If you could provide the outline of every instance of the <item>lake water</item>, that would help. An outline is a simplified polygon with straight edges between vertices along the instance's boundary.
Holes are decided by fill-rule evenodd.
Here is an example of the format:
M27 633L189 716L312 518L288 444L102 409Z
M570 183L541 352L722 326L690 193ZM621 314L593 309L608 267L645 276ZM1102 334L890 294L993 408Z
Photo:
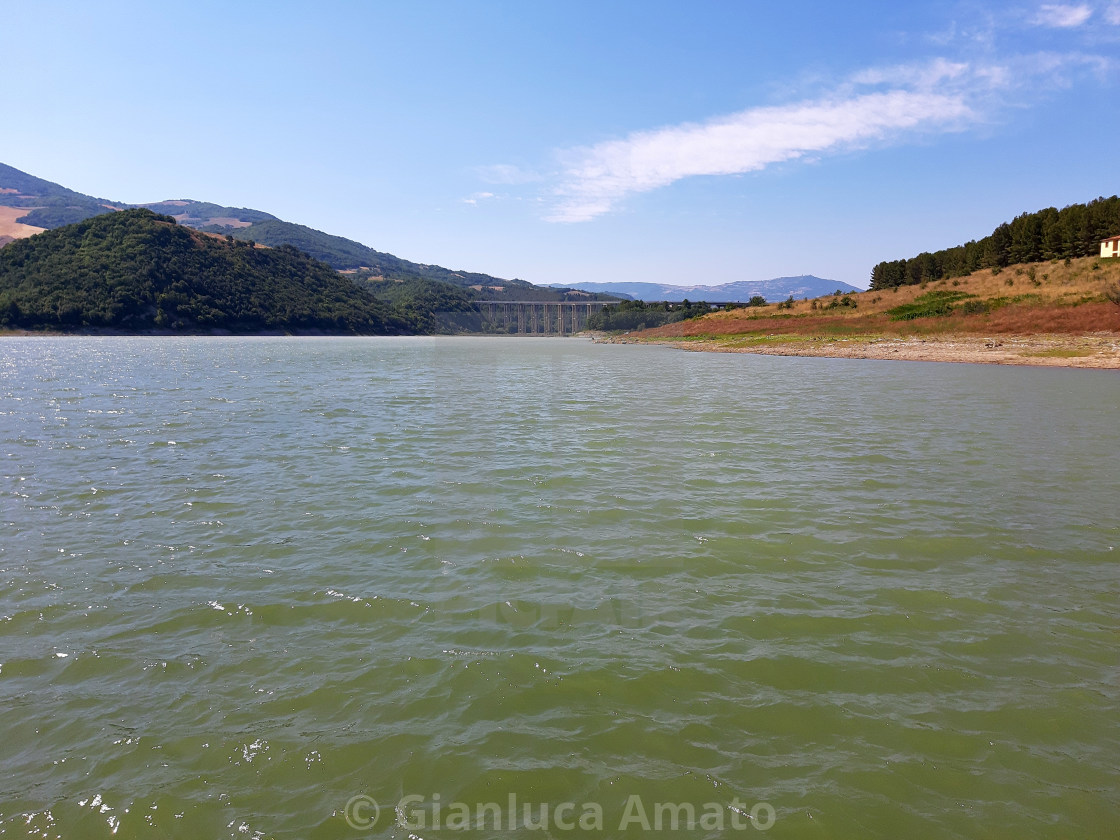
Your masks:
M1117 837L1120 784L1120 378L1109 372L704 354L567 339L0 338L0 836L15 837L527 838L532 837L1014 838Z

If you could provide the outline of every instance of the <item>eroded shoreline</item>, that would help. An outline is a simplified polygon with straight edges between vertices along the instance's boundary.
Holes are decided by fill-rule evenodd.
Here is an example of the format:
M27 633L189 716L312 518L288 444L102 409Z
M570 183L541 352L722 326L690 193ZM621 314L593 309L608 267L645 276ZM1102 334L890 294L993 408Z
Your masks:
M1003 335L989 336L952 334L920 337L874 336L839 338L797 335L734 335L688 339L645 338L635 335L605 336L595 339L609 343L635 343L664 345L692 351L760 354L765 355L1017 365L1103 369L1120 369L1120 334L1110 332L1085 335Z

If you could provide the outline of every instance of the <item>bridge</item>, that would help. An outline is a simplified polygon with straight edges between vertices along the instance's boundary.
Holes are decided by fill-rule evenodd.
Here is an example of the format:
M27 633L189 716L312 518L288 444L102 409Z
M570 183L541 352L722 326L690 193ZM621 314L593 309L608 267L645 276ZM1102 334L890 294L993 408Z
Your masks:
M570 335L584 330L591 315L605 306L618 303L620 301L504 301L485 300L474 302L490 325L500 331L518 334L545 335Z
M541 335L570 335L584 330L591 315L606 306L621 304L620 300L594 301L506 301L484 300L475 302L489 327L498 331L514 334ZM711 311L746 306L743 302L733 301L706 302ZM669 309L681 306L683 302L664 302Z

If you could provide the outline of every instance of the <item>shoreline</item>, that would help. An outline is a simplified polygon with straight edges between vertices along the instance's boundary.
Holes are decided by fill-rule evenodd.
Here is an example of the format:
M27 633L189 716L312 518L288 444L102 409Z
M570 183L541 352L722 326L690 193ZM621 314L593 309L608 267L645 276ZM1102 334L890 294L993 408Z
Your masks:
M602 337L595 340L607 343L657 344L695 352L751 353L759 355L938 362L1103 369L1120 369L1120 334L1110 332L1081 335L1050 334L985 336L968 334L949 334L925 337L868 336L837 338L808 335L734 335L688 339L629 336Z
M923 337L878 335L838 337L795 334L735 334L691 338L648 336L637 334L610 335L599 332L586 331L561 337L589 340L594 343L656 345L694 352L740 353L775 356L910 361L1120 370L1120 333L1101 332L1082 335L1054 334L1009 335L945 334ZM426 338L449 337L496 338L537 336L497 336L485 334L464 334L453 336L421 336L336 334L309 332L211 333L164 332L135 333L107 331L67 333L44 331L0 330L0 338L27 337L151 337L294 337L403 337Z

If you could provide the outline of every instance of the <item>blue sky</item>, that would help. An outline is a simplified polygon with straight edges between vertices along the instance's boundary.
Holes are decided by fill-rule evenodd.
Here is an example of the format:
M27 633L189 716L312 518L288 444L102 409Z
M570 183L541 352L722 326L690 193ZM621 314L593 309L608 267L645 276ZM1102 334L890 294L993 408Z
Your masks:
M129 202L191 198L260 209L409 259L544 283L623 280L694 285L809 273L865 287L873 264L978 238L1016 214L1120 193L1120 0L1061 3L595 2L110 3L0 0L1 161L89 194Z

